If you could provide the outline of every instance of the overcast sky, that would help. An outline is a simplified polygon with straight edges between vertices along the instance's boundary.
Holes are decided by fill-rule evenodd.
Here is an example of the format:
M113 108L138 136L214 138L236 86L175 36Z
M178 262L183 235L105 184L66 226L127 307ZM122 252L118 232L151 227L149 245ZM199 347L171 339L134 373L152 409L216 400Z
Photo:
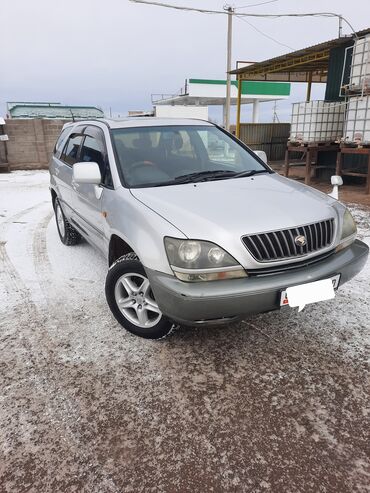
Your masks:
M5 101L55 101L71 104L98 105L108 112L110 107L115 114L125 115L129 109L151 109L151 93L173 93L180 89L186 78L225 78L226 52L226 16L184 12L136 4L123 0L65 0L58 2L47 0L13 0L1 3L0 94L0 112L5 113ZM338 23L337 19L317 18L291 19L247 19L256 27L284 44L297 50L338 36ZM347 0L279 0L269 4L240 10L244 12L272 13L330 11L342 14L350 20L356 30L370 27L370 1L362 0L355 5ZM233 65L238 59L259 61L286 53L289 49L276 43L257 32L245 22L235 18L233 37ZM226 0L165 0L169 3L221 10ZM291 102L304 100L305 89L303 84L292 87ZM289 121L290 105L281 101L278 105L278 113L282 121ZM261 117L265 122L272 119L272 103L264 103ZM241 0L230 4L237 7L258 3L264 0ZM311 97L318 99L323 97L323 86L317 84ZM243 116L244 121L250 120L250 110L245 108ZM351 31L344 25L344 34Z

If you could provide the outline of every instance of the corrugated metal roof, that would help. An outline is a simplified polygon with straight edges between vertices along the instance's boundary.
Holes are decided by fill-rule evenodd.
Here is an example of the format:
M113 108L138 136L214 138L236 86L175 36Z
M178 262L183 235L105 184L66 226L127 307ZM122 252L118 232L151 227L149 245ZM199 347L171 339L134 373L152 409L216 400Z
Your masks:
M92 106L77 106L63 105L59 103L19 103L13 102L8 104L8 110L11 118L49 118L70 119L74 118L79 119L104 118L104 114L103 111L96 107Z
M287 69L282 68L281 72L308 71L314 71L327 70L329 56L318 59L307 59L307 63L302 63L301 59L294 68L293 66L295 59L300 59L309 55L313 55L325 51L329 51L331 48L352 43L355 37L363 37L370 33L370 28L358 32L352 35L334 39L327 41L302 49L292 52L270 59L254 63L246 67L244 67L231 71L232 74L242 74L245 76L249 74L262 73L267 73L271 70L276 71L276 67L292 62L290 67Z
M209 122L204 120L189 118L153 117L130 117L123 119L118 120L110 119L106 119L104 120L108 125L111 129L120 128L149 127L154 126L163 126L186 125L213 125Z

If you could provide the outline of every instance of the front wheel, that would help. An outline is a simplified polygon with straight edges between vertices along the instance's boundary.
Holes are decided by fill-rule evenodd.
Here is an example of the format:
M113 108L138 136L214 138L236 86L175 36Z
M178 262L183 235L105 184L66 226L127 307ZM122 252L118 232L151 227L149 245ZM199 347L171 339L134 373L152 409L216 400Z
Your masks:
M121 257L111 266L107 275L105 287L106 297L109 306L114 316L121 325L130 332L138 336L149 339L160 339L170 334L176 326L162 314L155 299L148 279L145 271L142 265L134 253L130 253Z

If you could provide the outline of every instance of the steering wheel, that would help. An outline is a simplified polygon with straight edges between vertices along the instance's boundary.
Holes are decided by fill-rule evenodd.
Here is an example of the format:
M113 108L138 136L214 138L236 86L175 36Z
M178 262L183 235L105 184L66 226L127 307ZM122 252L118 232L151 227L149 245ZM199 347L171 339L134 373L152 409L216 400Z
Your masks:
M157 165L153 162L148 160L144 160L142 161L138 161L131 164L130 169L131 172L138 169L139 168L149 166L153 166L157 167Z

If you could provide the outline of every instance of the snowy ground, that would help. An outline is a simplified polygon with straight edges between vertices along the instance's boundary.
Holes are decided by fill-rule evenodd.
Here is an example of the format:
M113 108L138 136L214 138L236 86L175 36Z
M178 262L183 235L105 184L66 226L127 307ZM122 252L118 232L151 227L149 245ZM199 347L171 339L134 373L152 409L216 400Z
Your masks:
M368 492L370 481L369 454L369 376L367 364L370 345L370 262L360 275L342 288L334 301L307 307L302 313L290 310L261 315L229 327L193 329L184 327L165 341L153 342L137 338L122 330L110 314L103 295L106 262L87 243L67 248L59 242L50 204L47 172L17 172L0 176L0 492L211 492ZM370 245L370 210L350 204L360 227L360 236Z

